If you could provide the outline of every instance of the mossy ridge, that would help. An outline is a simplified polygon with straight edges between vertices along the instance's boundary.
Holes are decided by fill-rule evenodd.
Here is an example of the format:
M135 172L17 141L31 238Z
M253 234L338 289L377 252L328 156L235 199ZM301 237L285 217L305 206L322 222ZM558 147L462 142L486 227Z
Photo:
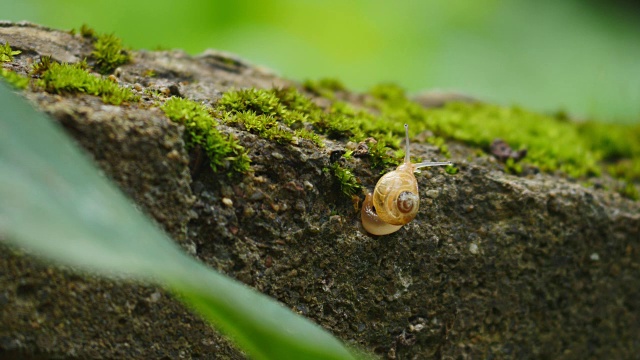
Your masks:
M200 147L207 155L209 159L210 165L213 171L228 168L233 172L243 173L249 171L250 167L250 160L244 147L240 145L234 137L230 134L226 137L216 129L217 123L207 108L203 105L191 100L176 97L172 97L161 106L167 117L173 121L184 125L186 129L187 140L186 144L188 148Z
M523 162L539 167L543 171L552 172L558 170L576 177L587 175L600 175L600 168L597 162L602 159L599 153L592 151L590 144L579 132L575 124L556 120L550 117L523 110L517 107L505 107L483 104L451 103L440 109L424 109L418 104L409 100L403 90L394 85L380 85L371 90L372 99L369 104L378 109L382 115L410 125L410 131L414 133L429 130L439 136L429 140L440 146L445 144L438 137L453 139L484 148L488 148L493 140L497 138L505 139L513 148L528 148L528 156ZM513 163L508 170L518 173L521 165ZM442 153L447 153L447 148L441 148Z
M372 166L380 168L398 165L399 158L388 154L393 149L398 149L400 138L390 129L397 127L397 123L393 123L374 115L367 111L354 109L349 103L334 101L326 111L292 87L277 89L248 89L226 92L214 107L227 124L241 124L247 130L267 139L283 144L291 142L293 136L309 140L321 147L325 145L319 134L324 135L332 139L347 139L358 142L369 136L376 138L371 152ZM314 128L311 132L306 127Z
M119 105L125 102L135 102L139 101L139 97L134 94L130 89L120 86L116 83L105 78L91 74L88 70L88 65L84 62L74 64L58 63L51 63L46 71L43 72L41 79L36 82L36 86L41 86L46 91L52 93L84 93L101 97L103 102L108 104Z

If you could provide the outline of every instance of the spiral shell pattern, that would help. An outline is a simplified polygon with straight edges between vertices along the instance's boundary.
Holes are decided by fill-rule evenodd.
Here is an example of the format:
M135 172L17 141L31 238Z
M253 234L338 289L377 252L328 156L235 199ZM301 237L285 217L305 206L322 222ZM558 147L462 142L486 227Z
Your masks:
M373 194L373 202L376 212L380 219L389 224L396 225L404 225L414 219L419 209L419 199L417 181L410 168L409 171L394 171L386 174L378 181Z

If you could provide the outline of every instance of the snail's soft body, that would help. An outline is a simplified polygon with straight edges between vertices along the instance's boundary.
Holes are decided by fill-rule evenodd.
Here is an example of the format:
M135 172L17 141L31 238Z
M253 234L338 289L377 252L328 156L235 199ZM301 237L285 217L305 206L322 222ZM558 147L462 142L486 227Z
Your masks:
M410 162L408 127L405 123L406 144L405 159L404 163L397 167L395 171L390 172L381 177L377 183L373 193L367 194L361 211L361 218L364 229L374 235L386 235L397 231L403 226L415 218L419 209L420 202L417 181L414 175L415 171L422 167L447 165L451 162L426 162L415 164Z

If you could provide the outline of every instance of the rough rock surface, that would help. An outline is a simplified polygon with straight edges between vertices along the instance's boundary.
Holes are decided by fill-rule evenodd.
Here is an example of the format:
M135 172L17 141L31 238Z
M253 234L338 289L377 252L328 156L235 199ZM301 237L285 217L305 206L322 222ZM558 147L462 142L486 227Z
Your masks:
M449 147L460 172L449 176L441 169L431 169L418 176L422 207L416 219L396 233L379 238L362 233L353 204L338 191L333 177L321 169L330 165L330 150L345 148L345 144L330 142L325 150L305 144L278 145L233 127L220 126L222 132L233 133L250 152L253 174L231 177L206 169L192 174L182 138L183 128L169 121L144 92L142 103L119 106L104 105L99 98L86 95L55 95L25 91L24 95L61 124L120 188L189 252L211 266L279 300L349 343L356 343L384 357L404 359L437 358L635 358L640 350L640 206L611 192L590 188L547 173L518 177L506 174L492 158L474 156L474 149L450 142ZM73 274L37 263L23 254L2 247L0 263L0 359L245 358L242 354L162 290L135 284L121 284ZM133 52L133 61L115 71L119 83L211 103L229 88L282 86L292 83L223 53L211 51L193 58L181 52ZM24 52L7 66L24 74L29 64L43 54L60 61L76 61L88 56L92 48L83 37L27 24L0 23L0 41ZM371 189L378 177L365 159L352 159L361 182ZM418 156L438 157L434 147L414 142L412 149ZM157 75L151 79L142 74L151 68Z

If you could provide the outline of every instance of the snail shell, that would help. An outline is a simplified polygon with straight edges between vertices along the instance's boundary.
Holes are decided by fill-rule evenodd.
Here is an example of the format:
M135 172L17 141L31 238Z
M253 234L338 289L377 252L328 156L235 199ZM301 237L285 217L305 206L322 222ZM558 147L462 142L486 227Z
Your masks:
M374 235L386 235L396 231L415 218L419 209L420 200L418 191L417 180L414 175L414 171L422 167L433 166L450 165L450 162L426 162L415 164L410 162L409 148L408 125L405 124L406 146L405 161L395 170L384 175L377 183L373 193L367 194L361 211L362 224L366 231Z
M373 204L380 219L386 223L393 225L403 225L411 221L417 214L419 207L419 200L417 181L413 173L405 170L398 170L385 174L378 182L374 190L372 198Z

